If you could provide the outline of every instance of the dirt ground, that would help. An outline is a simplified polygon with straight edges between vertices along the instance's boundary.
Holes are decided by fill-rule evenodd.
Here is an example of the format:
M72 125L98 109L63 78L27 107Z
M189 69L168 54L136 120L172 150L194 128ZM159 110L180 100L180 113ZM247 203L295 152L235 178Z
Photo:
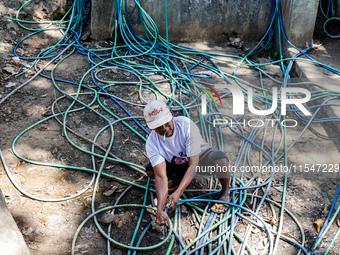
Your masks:
M106 118L113 118L96 104L91 107L97 110L101 116L88 109L71 112L67 117L67 126L71 129L66 131L58 121L64 121L62 116L53 117L53 114L64 111L69 107L71 100L62 96L61 90L69 94L77 92L76 86L60 82L55 86L48 78L38 76L0 105L0 147L12 176L19 187L38 199L31 199L18 190L11 182L0 163L0 186L7 199L8 206L30 250L32 255L57 255L70 254L73 237L84 219L91 214L91 201L98 209L113 205L129 185L113 178L101 177L94 202L93 174L81 170L101 167L101 157L92 157L83 150L91 151L92 147L87 139L93 140L95 135L107 125ZM286 207L300 222L306 235L306 249L310 248L318 234L313 222L320 218L325 219L332 203L339 183L339 174L336 170L325 173L303 173L289 174L286 202ZM0 17L0 100L36 73L31 70L16 78L14 76L32 64L32 60L18 60L13 53L15 45L29 32L21 28L14 22ZM289 153L288 160L290 164L297 166L307 164L339 164L339 140L330 136L321 124L313 124ZM144 141L119 122L114 125L114 139L111 153L122 160L144 166L148 161L145 155ZM75 246L76 254L107 254L107 241L100 233L93 220L89 220L81 229ZM111 236L114 240L129 245L142 208L116 208ZM58 78L72 81L78 83L82 76L91 66L86 56L74 53L59 65L54 74ZM54 31L33 36L18 47L18 53L27 57L33 57L45 47L56 43L59 35ZM146 186L146 178L138 181L143 175L125 164L107 161L104 167L104 173ZM195 238L197 231L197 224L189 207L182 206L182 238L186 244ZM189 44L190 47L242 56L245 54L244 49L236 49L227 42L223 45L202 42ZM141 104L137 86L120 85L109 88L109 93ZM263 231L258 228L253 228L248 242L258 255L268 248L268 241ZM226 129L223 134L226 139L225 151L231 162L235 162L241 139ZM120 204L143 204L145 190L133 187L120 199ZM285 214L282 232L297 240L301 241L301 232L292 218ZM268 197L279 203L283 189L283 173L276 173ZM270 229L278 228L273 222L273 211L279 216L279 207L271 208L269 204L265 204L258 214L266 220ZM164 233L155 229L148 232L141 246L151 246L164 239ZM127 116L120 107L109 98L102 98L101 102L115 114L122 118ZM327 248L337 229L334 223L325 239L314 253L319 255ZM277 254L297 254L297 248L281 240ZM11 15L18 7L15 0L0 4L2 14ZM189 189L204 189L209 187L209 179L200 177L190 185ZM140 254L165 254L170 242L166 242L163 246L138 253ZM293 142L304 127L300 121L298 127L288 131L288 141ZM109 130L104 130L96 143L105 148L108 144ZM127 72L119 71L113 76L130 81L137 81L136 77ZM239 73L251 81L256 75L256 70L241 68ZM278 78L283 78L278 66L266 66L266 71ZM149 209L141 223L140 234L154 215ZM142 108L122 103L135 116L142 116ZM82 42L87 46L97 48L106 47L110 42ZM112 244L110 254L127 254L127 250ZM236 228L237 232L241 235L245 232L246 222L241 219ZM90 103L94 96L90 94L83 94L79 96L83 102ZM331 250L331 254L340 254L340 245L337 241ZM253 148L250 160L256 161L259 151ZM101 74L103 79L113 75L108 71ZM249 198L245 204L251 209L253 200ZM140 130L132 120L125 120L133 127ZM179 248L177 244L171 254L179 254ZM187 192L189 197L205 192ZM224 70L230 73L233 67L223 66ZM103 154L103 150L96 147L94 153ZM91 84L90 77L86 76L84 83ZM150 93L143 95L149 100L154 96ZM265 141L270 144L271 129ZM260 56L258 61L266 61L265 56ZM151 205L150 194L145 204ZM26 162L19 158L15 154L31 161ZM165 83L162 89L170 91ZM80 103L73 108L81 108ZM139 120L145 128L144 120ZM68 198L80 193L76 198ZM263 180L269 176L262 176ZM63 201L50 201L54 199ZM101 226L106 230L107 226Z

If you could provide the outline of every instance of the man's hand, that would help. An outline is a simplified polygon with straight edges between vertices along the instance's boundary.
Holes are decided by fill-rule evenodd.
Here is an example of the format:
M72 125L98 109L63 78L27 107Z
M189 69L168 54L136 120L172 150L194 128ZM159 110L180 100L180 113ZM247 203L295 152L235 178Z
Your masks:
M172 193L168 199L168 203L167 204L169 207L168 211L169 209L169 211L173 211L176 207L178 204L179 199L181 195L182 194L178 194L178 192L174 192L173 195Z
M166 224L169 218L167 213L164 211L157 210L156 218L156 222L158 225L162 225Z

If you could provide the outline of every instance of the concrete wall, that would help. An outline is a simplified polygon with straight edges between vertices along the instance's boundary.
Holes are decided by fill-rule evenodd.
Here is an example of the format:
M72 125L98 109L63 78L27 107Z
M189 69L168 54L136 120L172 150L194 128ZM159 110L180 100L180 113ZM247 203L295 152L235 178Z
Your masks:
M245 41L258 41L265 33L270 23L271 1L267 0L167 0L167 8L169 39L172 41L203 40L226 41L230 37L239 37ZM304 48L311 43L318 9L319 0L281 0L281 4L284 29L289 40L297 47ZM92 0L91 29L92 39L99 40L112 39L114 26L114 0ZM140 0L141 7L149 14L156 24L162 36L165 37L165 0ZM144 32L141 24L137 24L137 11L131 17L133 26L140 35ZM133 0L129 0L128 4L130 11L135 3Z
M222 41L226 40L231 36L237 36L245 40L249 39L254 40L258 40L263 36L267 29L270 21L271 1L265 0L167 0L169 38L172 40L209 40ZM113 0L92 0L92 17L91 31L93 39L107 39L108 35L112 35L113 27L113 19L112 4ZM141 6L150 15L157 25L162 36L165 36L165 0L141 0ZM136 24L137 15L132 15L133 24L135 29L141 33L143 26ZM135 2L130 0L129 6L131 9Z
M238 36L245 40L248 38L257 39L262 37L268 27L270 16L271 1L265 0L187 0L167 0L167 8L169 36L172 40L202 40L207 39L220 40L224 40L232 36ZM159 28L161 35L165 35L165 0L142 0L141 5L146 12L151 16Z
M91 0L91 38L95 40L104 40L111 39L113 35L114 27L114 19L115 1L113 0Z
M335 3L336 1L336 13L335 11L336 17L340 18L340 0L336 0Z
M0 253L6 255L30 255L30 252L19 229L16 224L9 210L8 211L6 201L0 189Z
M310 45L313 37L316 18L319 4L319 0L281 0L281 5L283 21L283 26L287 37L290 42L296 46L303 49Z

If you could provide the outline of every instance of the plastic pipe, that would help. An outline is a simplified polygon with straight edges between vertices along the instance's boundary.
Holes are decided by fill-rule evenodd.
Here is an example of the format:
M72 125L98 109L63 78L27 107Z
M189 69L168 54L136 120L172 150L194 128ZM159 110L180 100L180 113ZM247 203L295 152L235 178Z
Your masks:
M340 38L340 18L334 17L329 19L325 22L323 27L324 31L327 35L328 36L332 38Z

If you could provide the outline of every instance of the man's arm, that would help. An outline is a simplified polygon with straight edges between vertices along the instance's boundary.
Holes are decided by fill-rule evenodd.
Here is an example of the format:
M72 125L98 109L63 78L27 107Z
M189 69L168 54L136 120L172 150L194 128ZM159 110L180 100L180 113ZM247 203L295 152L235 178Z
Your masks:
M168 201L169 209L170 211L174 210L178 203L179 199L185 190L188 185L190 184L194 177L196 173L195 169L199 162L199 155L194 155L196 156L188 157L188 162L189 166L179 186L175 192L169 197Z
M157 206L156 223L160 225L162 225L166 224L168 220L168 216L165 210L168 192L168 179L166 173L166 165L165 161L153 167L155 178L155 186L157 198Z

